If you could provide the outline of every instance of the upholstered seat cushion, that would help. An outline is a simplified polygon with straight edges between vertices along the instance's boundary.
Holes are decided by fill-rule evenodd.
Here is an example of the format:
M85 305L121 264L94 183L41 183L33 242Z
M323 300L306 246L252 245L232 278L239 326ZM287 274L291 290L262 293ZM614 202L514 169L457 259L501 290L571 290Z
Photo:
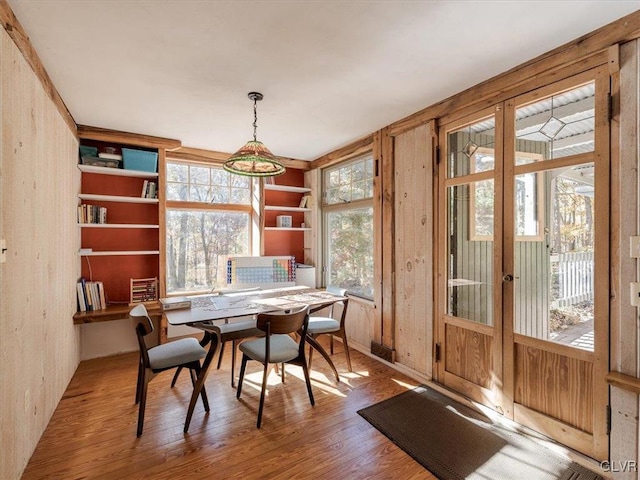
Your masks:
M289 336L290 335L272 335L270 338L270 356L269 363L280 363L289 361L297 357L299 353L299 344ZM239 347L242 352L252 359L264 363L266 355L266 338L261 338L242 342Z
M334 332L339 330L340 326L338 321L329 317L310 317L308 327L308 334L317 334Z
M153 370L161 369L191 362L201 359L206 355L206 351L195 338L187 338L159 345L148 350L148 354L150 366Z

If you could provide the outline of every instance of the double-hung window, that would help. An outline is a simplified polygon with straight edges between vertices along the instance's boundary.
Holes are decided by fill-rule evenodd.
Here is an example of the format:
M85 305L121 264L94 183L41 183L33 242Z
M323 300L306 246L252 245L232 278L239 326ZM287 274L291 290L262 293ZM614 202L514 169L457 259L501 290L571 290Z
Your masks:
M184 162L168 161L166 173L166 285L168 294L204 292L225 284L226 272L226 258L230 255L249 255L251 251L251 222L252 208L251 203L252 181L249 177L229 174L219 166Z
M371 154L325 169L323 173L324 257L324 276L325 284L346 288L350 293L367 298L373 298L373 252L374 248L373 211L373 190L374 164Z

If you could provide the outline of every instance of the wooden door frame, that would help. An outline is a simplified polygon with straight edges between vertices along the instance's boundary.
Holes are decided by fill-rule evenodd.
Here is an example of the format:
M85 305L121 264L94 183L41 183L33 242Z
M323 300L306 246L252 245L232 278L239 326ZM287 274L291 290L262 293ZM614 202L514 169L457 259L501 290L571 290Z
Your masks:
M608 438L606 416L609 395L605 377L608 371L609 351L609 305L610 281L609 274L596 274L599 286L595 293L594 330L596 340L594 352L576 352L568 357L590 357L593 365L593 434L587 433L514 403L515 374L514 291L514 282L502 283L503 273L494 267L494 283L504 287L496 290L494 301L494 335L502 341L493 344L493 356L500 361L494 376L501 385L501 390L496 399L495 409L523 424L535 424L536 430L552 435L569 446L600 460L608 458ZM503 218L494 222L494 263L503 267L505 273L514 275L514 207L512 202L503 202L507 195L514 195L514 185L505 185L504 180L522 172L520 167L516 173L513 160L509 162L504 158L505 150L515 150L515 122L507 121L505 115L512 115L516 106L591 81L595 82L597 99L595 107L596 146L592 155L595 171L595 184L599 200L595 205L595 223L601 227L596 230L594 244L596 272L608 272L610 258L609 227L610 167L610 116L608 99L611 89L611 68L607 65L603 65L515 97L495 106L496 133L499 121L504 140L495 142L496 168L501 158L501 169L495 171L495 212L503 212ZM434 380L444 386L446 349L445 334L447 295L446 277L447 273L446 202L447 186L466 183L471 179L465 176L465 181L447 181L447 159L438 164L437 174L438 185L435 206L437 213L435 252L436 262L434 343L439 347L439 360L434 358ZM446 154L448 132L486 116L491 109L486 109L440 126L438 137L443 159ZM578 156L543 161L544 170L584 163ZM568 347L544 343L547 349L565 355ZM477 401L469 391L463 389L459 391ZM527 343L537 344L536 338Z
M500 216L502 209L502 193L496 190L494 209L494 242L492 256L493 261L492 276L493 280L492 301L492 325L488 326L446 315L447 293L446 279L447 273L446 259L447 245L447 215L446 208L447 188L481 180L494 179L494 188L501 188L503 176L502 161L496 161L493 171L474 173L459 177L447 178L447 134L451 131L485 118L494 117L495 123L496 139L503 130L504 121L503 114L503 103L495 105L440 126L438 134L440 153L439 158L445 159L438 164L437 175L437 201L433 203L437 211L437 221L435 249L437 270L435 286L435 316L434 339L437 350L433 371L435 380L444 385L447 374L445 370L446 346L446 323L466 328L473 327L484 335L491 336L492 386L501 385L503 376L502 367L502 322L497 320L502 308L502 289L498 287L502 282L503 272L494 267L500 264L502 253L502 224ZM503 413L501 388L486 389L456 376L456 388L470 398L486 404L488 398L492 403L491 407ZM503 144L494 142L494 158L503 158Z

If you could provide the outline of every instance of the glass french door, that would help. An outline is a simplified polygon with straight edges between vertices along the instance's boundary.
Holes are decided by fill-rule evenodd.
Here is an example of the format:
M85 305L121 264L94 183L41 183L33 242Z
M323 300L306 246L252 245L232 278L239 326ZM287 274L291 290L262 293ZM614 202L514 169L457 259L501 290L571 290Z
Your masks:
M440 354L435 370L439 382L507 416L599 460L607 457L606 411L607 388L604 378L607 368L608 349L609 167L608 72L603 69L588 72L521 96L441 128L440 139L446 159L439 173L439 274L437 338Z

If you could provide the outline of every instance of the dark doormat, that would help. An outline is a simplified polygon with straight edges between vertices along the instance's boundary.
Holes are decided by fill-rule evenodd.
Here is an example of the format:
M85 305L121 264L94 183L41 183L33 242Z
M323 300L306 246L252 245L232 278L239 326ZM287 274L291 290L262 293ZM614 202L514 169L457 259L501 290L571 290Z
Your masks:
M361 410L357 412L377 429L432 473L442 480L456 479L511 480L519 479L538 480L598 480L602 477L528 437L523 428L519 428L510 422L490 418L425 386L421 386Z

